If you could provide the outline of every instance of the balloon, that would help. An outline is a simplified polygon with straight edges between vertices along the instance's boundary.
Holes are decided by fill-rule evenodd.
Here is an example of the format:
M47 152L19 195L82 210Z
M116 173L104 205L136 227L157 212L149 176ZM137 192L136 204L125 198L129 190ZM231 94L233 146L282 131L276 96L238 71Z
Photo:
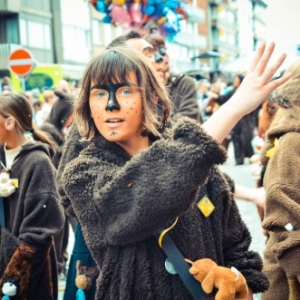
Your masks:
M142 6L142 13L150 16L155 12L155 0L148 0L143 2L145 3Z
M100 1L98 0L96 6L96 7L99 12L106 13L108 12L108 8L104 0L100 0Z
M110 24L112 20L112 18L108 15L106 15L106 16L102 18L102 22L106 24Z
M138 1L134 1L130 6L130 10L129 11L131 18L132 24L135 25L140 25L142 23L143 17L142 10L141 12L142 6L139 0L136 0Z
M125 4L125 0L113 0L113 1L110 7L110 11L109 15L112 19L112 22L116 22L122 25L123 26L129 26L130 22L131 22L131 18Z
M88 0L98 11L107 14L101 21L105 23L110 23L115 26L121 25L124 30L129 30L131 26L143 31L148 31L152 28L156 28L163 35L173 40L175 36L180 30L180 20L187 20L189 16L186 7L187 3L182 0Z

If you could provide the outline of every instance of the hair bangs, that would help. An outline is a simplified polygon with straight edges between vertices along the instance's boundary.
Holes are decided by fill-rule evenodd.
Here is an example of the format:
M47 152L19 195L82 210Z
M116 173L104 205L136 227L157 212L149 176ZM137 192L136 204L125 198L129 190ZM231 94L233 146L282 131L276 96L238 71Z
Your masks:
M100 56L98 58L92 66L91 65L90 76L91 81L93 84L106 85L110 85L127 82L131 82L130 81L129 77L132 72L137 75L137 80L140 87L140 79L141 75L139 71L136 67L134 62L130 59L124 60L124 56L121 52L114 50L109 49Z

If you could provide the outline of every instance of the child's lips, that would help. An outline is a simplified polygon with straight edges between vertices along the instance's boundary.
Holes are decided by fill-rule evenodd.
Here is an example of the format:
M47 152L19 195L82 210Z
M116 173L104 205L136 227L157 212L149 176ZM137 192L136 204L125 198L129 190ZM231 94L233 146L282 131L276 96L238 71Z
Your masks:
M118 127L122 125L124 121L123 119L115 118L109 118L105 120L105 124L110 128L114 128Z

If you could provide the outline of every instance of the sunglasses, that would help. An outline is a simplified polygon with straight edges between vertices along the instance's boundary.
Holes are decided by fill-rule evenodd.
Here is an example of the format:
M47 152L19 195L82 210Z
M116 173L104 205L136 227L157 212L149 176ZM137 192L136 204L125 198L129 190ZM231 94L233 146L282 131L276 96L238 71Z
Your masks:
M158 49L154 52L155 62L158 63L163 61L163 56L167 55L166 54L166 48L162 47L158 47L160 48L156 48Z
M163 56L167 54L166 48L164 47L158 47L158 53Z

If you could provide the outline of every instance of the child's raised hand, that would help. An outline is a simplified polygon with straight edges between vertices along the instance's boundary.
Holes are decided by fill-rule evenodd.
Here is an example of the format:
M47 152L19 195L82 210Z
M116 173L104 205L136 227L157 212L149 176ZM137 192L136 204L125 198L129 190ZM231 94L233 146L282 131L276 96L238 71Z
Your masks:
M265 44L263 44L259 47L247 73L242 83L234 95L232 100L236 100L238 106L241 111L242 115L246 115L252 111L262 103L272 92L274 90L289 79L291 78L291 74L287 74L278 79L271 81L274 75L283 62L286 56L285 54L282 54L274 63L269 66L268 65L272 56L275 47L275 43L271 43L267 48Z
M217 141L221 143L236 124L241 118L251 112L260 105L263 101L267 99L272 92L274 90L291 78L291 74L287 74L278 79L271 81L275 73L283 62L286 56L284 53L271 66L267 66L271 57L275 47L275 43L271 43L266 49L265 43L260 46L242 83L232 97L223 105L202 125L203 129Z

